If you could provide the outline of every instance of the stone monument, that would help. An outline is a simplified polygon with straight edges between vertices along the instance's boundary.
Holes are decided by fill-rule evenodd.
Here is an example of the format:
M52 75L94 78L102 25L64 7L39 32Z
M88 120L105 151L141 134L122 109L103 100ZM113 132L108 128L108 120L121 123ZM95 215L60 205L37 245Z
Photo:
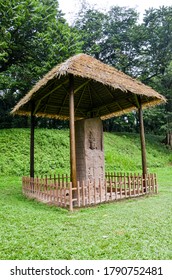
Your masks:
M102 122L100 118L92 118L88 119L79 120L75 122L76 144L76 158L77 180L81 182L91 180L89 181L95 180L95 183L98 185L99 179L104 180L104 175L105 171L104 164L104 159L103 136L103 129Z

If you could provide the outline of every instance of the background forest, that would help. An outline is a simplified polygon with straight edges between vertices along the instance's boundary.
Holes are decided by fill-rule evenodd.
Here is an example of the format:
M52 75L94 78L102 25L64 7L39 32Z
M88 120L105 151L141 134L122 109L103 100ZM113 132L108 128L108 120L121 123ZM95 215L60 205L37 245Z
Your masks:
M69 25L59 7L57 0L8 0L0 2L0 111L0 128L29 127L29 118L10 115L10 111L22 96L26 94L37 81L55 65L65 60L71 56L81 52L91 55L104 62L111 65L150 86L166 97L168 102L166 104L144 111L145 130L148 133L160 134L164 136L172 131L172 6L167 7L151 8L145 11L142 23L139 20L139 16L135 9L115 6L106 12L99 11L94 8L89 6L86 1L82 1L81 9L75 17L72 25ZM131 113L120 117L111 119L104 122L104 127L106 131L133 132L138 132L138 122L137 113ZM41 119L37 119L37 127L58 128L68 127L68 123L55 120Z

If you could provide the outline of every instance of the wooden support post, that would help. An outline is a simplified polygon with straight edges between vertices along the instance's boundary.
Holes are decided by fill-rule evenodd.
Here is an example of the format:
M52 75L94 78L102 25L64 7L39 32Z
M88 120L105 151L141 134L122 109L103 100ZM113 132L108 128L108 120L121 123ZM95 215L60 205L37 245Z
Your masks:
M140 106L138 110L139 114L140 131L141 148L142 160L142 167L143 181L145 192L146 192L145 186L146 187L145 181L147 173L147 169L146 154L145 136L144 129L143 114L141 100L140 102L139 101L140 105Z
M75 128L74 111L74 78L72 74L70 74L69 77L69 88L70 86L69 93L69 102L70 120L70 168L71 174L72 188L77 188L77 184L76 169L76 154L75 137Z
M34 135L35 121L35 117L33 113L34 111L34 103L32 103L31 106L31 122L30 137L30 177L33 178L34 178Z

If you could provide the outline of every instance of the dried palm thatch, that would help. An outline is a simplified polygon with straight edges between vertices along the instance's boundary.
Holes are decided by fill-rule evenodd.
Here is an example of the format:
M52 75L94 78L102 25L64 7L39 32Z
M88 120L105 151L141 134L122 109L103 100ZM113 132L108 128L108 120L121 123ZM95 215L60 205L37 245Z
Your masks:
M30 115L31 111L31 103L34 103L34 115L38 116L62 119L69 119L69 76L71 73L74 77L75 109L75 118L78 119L93 117L100 117L101 119L105 119L124 114L138 108L140 103L142 103L142 107L152 106L167 101L164 97L151 88L112 67L105 64L90 56L84 54L80 54L70 58L66 61L56 66L41 79L24 98L22 98L12 111L13 114L24 115Z

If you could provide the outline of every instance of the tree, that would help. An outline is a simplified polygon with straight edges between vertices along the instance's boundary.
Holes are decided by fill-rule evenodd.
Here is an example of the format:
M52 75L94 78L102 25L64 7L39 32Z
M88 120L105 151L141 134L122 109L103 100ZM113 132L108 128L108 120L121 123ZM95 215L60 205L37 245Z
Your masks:
M39 50L41 46L37 45L38 41L43 42L47 36L47 32L46 32L51 25L55 15L56 6L54 1L45 1L31 0L33 1L26 0L21 2L16 0L8 1L4 2L1 1L0 5L1 25L1 31L2 35L1 40L1 64L0 71L2 72L7 70L11 66L15 64L20 64L28 62L38 58L40 52Z
M125 7L116 7L111 8L108 12L104 13L89 8L81 11L75 25L83 33L84 43L84 51L100 59L104 62L113 65L113 66L151 86L156 90L166 96L168 100L168 104L144 111L146 128L146 132L164 133L169 125L172 110L171 105L171 85L167 82L171 80L169 77L169 66L172 60L172 20L172 7L162 7L158 9L150 9L145 12L143 23L138 23L138 15L134 9L129 9ZM105 123L105 127L108 123L108 129L131 131L133 127L137 132L138 126L137 115L129 115L115 118Z
M104 62L112 65L126 73L136 76L136 67L139 62L139 53L142 40L140 39L142 34L142 27L137 23L138 19L138 15L136 11L130 8L114 6L106 13L101 12L94 9L86 9L85 12L81 11L78 16L78 21L77 19L75 23L75 27L83 34L83 39L84 43L83 48L86 53L93 55Z
M165 73L165 69L167 68L169 64L172 59L171 48L172 50L172 20L171 22L172 14L172 7L161 7L158 9L151 8L145 11L145 15L144 16L142 25L145 31L144 49L142 53L142 61L144 61L144 67L142 72L141 79L146 82L154 77L161 76Z
M4 116L8 114L8 124L11 119L11 126L13 122L12 116L9 116L9 112L14 105L33 85L38 80L49 70L55 65L67 59L68 57L81 51L80 37L74 28L69 27L64 18L62 13L58 8L58 2L55 0L26 0L22 1L14 0L8 0L4 2L0 1L0 24L1 28L0 47L0 101L1 111L5 112ZM3 127L7 124L1 118L0 123L1 123L0 127ZM5 107L1 105L5 103Z
M84 7L78 15L78 20L75 21L75 26L83 35L84 44L83 45L84 52L93 55L98 59L117 68L122 71L133 76L137 76L140 71L140 62L139 58L143 39L143 27L137 23L138 19L138 15L135 10L124 7L120 7L116 6L111 8L108 12L101 12L89 7L88 8ZM104 129L110 131L114 130L117 131L126 131L130 132L136 130L138 126L136 114L128 114L130 115L125 115L118 118L113 118L104 122Z
M140 78L143 82L151 86L160 93L164 95L167 99L167 103L153 109L145 111L145 125L148 132L153 131L156 133L163 134L168 133L172 130L172 113L172 81L171 77L172 71L172 51L171 53L172 45L172 7L161 7L158 9L150 9L145 12L145 14L142 25L145 30L144 34L145 34L144 50L142 54L142 66Z

